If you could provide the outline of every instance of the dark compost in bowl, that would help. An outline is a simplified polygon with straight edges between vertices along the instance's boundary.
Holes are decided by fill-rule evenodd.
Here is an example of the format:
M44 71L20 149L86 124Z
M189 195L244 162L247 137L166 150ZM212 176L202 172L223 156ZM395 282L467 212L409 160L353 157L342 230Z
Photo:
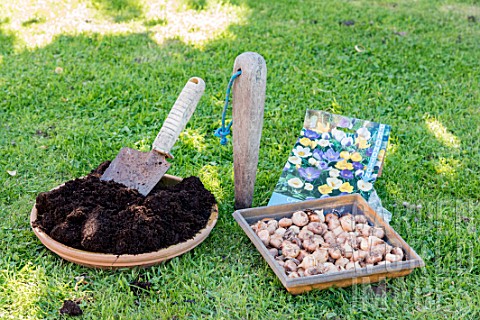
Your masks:
M99 179L109 164L107 160L85 177L69 181L57 189L39 194L36 201L38 216L33 226L38 227L55 240L73 248L93 252L116 254L140 254L159 250L192 238L205 227L211 214L212 207L215 203L215 198L203 185L198 177L190 177L173 186L157 185L146 198L137 192L113 181L105 182Z

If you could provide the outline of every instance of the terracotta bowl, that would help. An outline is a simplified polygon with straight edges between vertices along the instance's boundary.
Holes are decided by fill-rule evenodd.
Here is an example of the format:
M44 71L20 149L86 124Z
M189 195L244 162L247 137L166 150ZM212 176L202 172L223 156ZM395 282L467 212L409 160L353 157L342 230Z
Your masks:
M218 206L214 205L209 219L205 228L199 231L194 238L160 250L152 252L134 255L124 254L126 255L120 255L90 252L73 248L65 245L53 239L38 227L33 227L32 223L37 219L37 210L35 204L31 210L30 221L33 231L42 243L49 249L64 259L77 264L89 267L114 269L114 268L137 267L135 266L145 267L152 266L173 258L191 250L197 246L205 240L217 222L218 216ZM166 174L160 182L166 185L171 185L182 181L182 178Z

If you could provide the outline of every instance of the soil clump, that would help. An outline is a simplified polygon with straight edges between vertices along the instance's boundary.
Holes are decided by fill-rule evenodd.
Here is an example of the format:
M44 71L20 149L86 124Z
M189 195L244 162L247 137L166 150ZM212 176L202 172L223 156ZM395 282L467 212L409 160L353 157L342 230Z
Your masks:
M69 181L57 189L39 194L36 199L37 219L33 225L40 228L55 240L71 247L92 252L115 254L138 254L156 251L185 241L194 237L206 224L210 216L212 207L216 202L214 197L203 185L198 177L190 177L173 186L164 186L159 183L146 198L136 191L113 181L101 181L100 177L111 162L106 161L85 177Z

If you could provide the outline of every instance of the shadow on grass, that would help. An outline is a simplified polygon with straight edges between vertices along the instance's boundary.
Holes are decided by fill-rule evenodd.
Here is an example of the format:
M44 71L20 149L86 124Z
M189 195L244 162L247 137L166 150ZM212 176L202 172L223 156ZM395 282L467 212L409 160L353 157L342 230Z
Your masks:
M265 118L277 121L265 121L260 158L260 168L269 168L268 182L275 181L280 174L281 168L300 130L306 106L330 111L330 102L336 97L343 98L341 113L379 121L379 112L391 121L413 114L418 117L426 113L427 107L407 113L392 105L402 106L404 92L413 91L418 82L416 66L421 62L412 61L401 73L397 67L410 52L409 45L402 46L395 42L395 49L402 54L392 55L388 45L378 47L375 54L362 55L345 47L373 32L368 25L351 28L338 26L338 16L349 18L351 14L348 7L339 12L335 6L321 5L324 13L304 7L286 10L284 2L274 7L252 1L243 1L239 4L255 9L244 25L230 25L227 31L234 36L209 41L201 48L186 44L177 39L170 39L159 45L152 40L149 33L124 35L59 36L45 48L25 52L7 57L12 63L4 67L8 78L16 75L18 64L32 66L22 71L22 77L30 79L29 84L19 81L13 98L37 126L56 125L65 127L65 141L57 146L73 164L64 164L59 173L70 172L81 173L107 158L111 158L122 145L138 146L148 145L186 80L194 75L204 78L207 84L206 92L190 125L200 128L199 133L205 135L207 147L200 153L186 147L185 154L193 156L182 158L182 168L173 169L180 175L194 173L196 163L214 158L221 149L211 134L218 126L225 85L235 56L245 51L257 51L265 56L269 72ZM414 170L415 180L423 184L458 183L460 173L443 177L436 175L434 166L439 157L430 155L441 147L435 138L420 127L403 133L401 143L406 146L413 137L421 136L427 148L418 146L419 155L412 154L409 161L423 167L423 170ZM141 18L142 6L138 0L94 0L112 16ZM14 37L1 32L0 50L6 53L12 52ZM384 92L393 102L389 103L372 91L368 84L385 86ZM392 156L391 165L400 167L405 162L404 155ZM401 85L401 90L387 85L390 74ZM303 40L287 30L295 30L301 24ZM262 187L262 205L270 190ZM382 41L371 36L370 47ZM381 58L388 59L389 64L378 67ZM388 189L379 184L379 191L386 196ZM75 122L87 124L72 131ZM406 196L410 191L404 186L399 193ZM278 156L271 157L271 148L279 150ZM194 1L201 10L206 1ZM84 135L93 134L94 140L81 137L82 131ZM368 101L367 106L356 106L359 101ZM59 66L64 71L59 75L53 71ZM420 75L420 80L430 81L428 75ZM285 129L285 134L277 135L278 127ZM302 40L308 45L298 50ZM230 162L230 154L220 157ZM398 179L387 173L383 178ZM34 115L39 109L44 111L43 115ZM74 146L80 139L82 147ZM381 29L378 36L386 37ZM280 17L272 23L272 17Z
M200 151L193 145L179 141L173 152L176 158L169 173L180 176L207 174L211 184L222 188L221 183L231 186L231 151L224 150L222 159L226 165L216 166L211 171L202 168L213 159L218 151L218 141L211 134L220 120L220 112L212 98L217 90L212 84L217 82L219 87L228 76L234 56L226 56L224 65L212 63L210 55L177 39L169 39L159 45L152 40L148 34L105 36L97 35L59 36L44 48L16 53L10 52L15 38L1 35L2 52L8 53L1 67L2 76L8 84L0 93L0 123L12 128L1 137L7 142L15 141L15 146L0 149L2 174L4 164L16 163L25 182L9 184L3 194L23 194L27 190L47 190L58 184L83 175L106 159L112 159L123 145L138 148L142 143L149 148L163 121L189 77L200 76L208 83L208 89L189 125L198 129L198 134L205 136L206 146L204 151ZM38 240L28 232L22 237L11 238L16 245L8 244L5 255L15 255L15 261L7 265L4 259L0 263L0 268L11 280L0 283L8 286L8 297L0 296L0 300L10 302L0 308L0 313L15 314L20 318L29 315L38 318L49 318L57 314L63 300L69 298L83 298L84 292L73 292L70 287L72 270L78 270L77 266L64 265L59 257L43 249L40 264L38 258ZM111 309L129 319L128 303L131 295L128 288L117 288L114 295L127 302L113 304ZM101 276L95 282L103 288L116 287L119 272L108 280ZM28 228L28 221L23 213L8 220L8 227L20 225ZM89 303L85 313L96 314L100 309L99 305ZM35 271L25 276L27 264L35 266ZM21 308L12 299L28 301ZM217 42L227 47L232 43L228 40ZM0 184L4 185L3 180L13 178L0 175ZM24 151L29 152L28 161L18 160L25 157ZM27 286L26 281L35 283L34 288ZM91 271L80 268L78 274ZM205 121L205 116L219 114ZM212 173L226 178L218 180ZM20 246L24 249L7 252ZM36 244L25 248L24 243ZM62 271L55 270L60 263ZM27 212L26 206L18 211ZM31 193L33 202L36 194Z
M193 145L178 143L172 152L177 155L170 173L181 176L195 175L198 169L213 159L219 148L218 142L212 133L219 125L221 117L221 107L217 104L223 97L216 97L216 92L223 92L224 81L228 77L235 55L227 56L215 63L210 54L176 39L169 39L159 45L146 33L124 35L98 35L58 36L47 47L5 55L2 67L3 77L8 84L2 93L0 120L11 128L6 134L5 141L15 141L15 147L10 146L4 155L5 163L14 163L16 158L21 158L26 147L36 162L18 164L33 180L25 180L28 185L37 185L39 190L47 190L60 183L83 175L106 159L113 159L121 147L149 148L182 88L190 77L199 76L206 81L208 88L188 126L198 128L198 135L204 137L206 147L200 152ZM4 52L11 52L14 37L8 37L8 41L2 42ZM231 40L214 41L215 45L231 46ZM224 162L231 163L231 152L226 152ZM231 166L227 166L222 174L229 172ZM35 132L48 132L48 135L39 135ZM204 117L212 115L207 122Z
M201 10L205 8L207 4L207 1L205 0L179 0L181 1L177 1L181 4L183 4L184 7L188 9L199 10Z
M122 22L127 22L132 20L136 20L142 17L143 13L143 9L141 3L137 0L92 0L92 3L103 13L113 18L115 22L119 23Z
M13 53L14 44L15 40L15 36L2 30L2 23L0 20L0 55L7 55ZM0 62L1 64L1 59Z

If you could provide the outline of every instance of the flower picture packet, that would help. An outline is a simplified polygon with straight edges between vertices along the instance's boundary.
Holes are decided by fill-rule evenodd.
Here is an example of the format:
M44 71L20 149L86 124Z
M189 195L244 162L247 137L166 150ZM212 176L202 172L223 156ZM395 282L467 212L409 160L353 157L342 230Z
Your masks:
M349 194L358 193L367 200L374 190L373 185L381 171L391 128L387 125L360 119L352 118L315 110L307 110L303 127L301 134L288 158L285 166L268 205L274 205Z

